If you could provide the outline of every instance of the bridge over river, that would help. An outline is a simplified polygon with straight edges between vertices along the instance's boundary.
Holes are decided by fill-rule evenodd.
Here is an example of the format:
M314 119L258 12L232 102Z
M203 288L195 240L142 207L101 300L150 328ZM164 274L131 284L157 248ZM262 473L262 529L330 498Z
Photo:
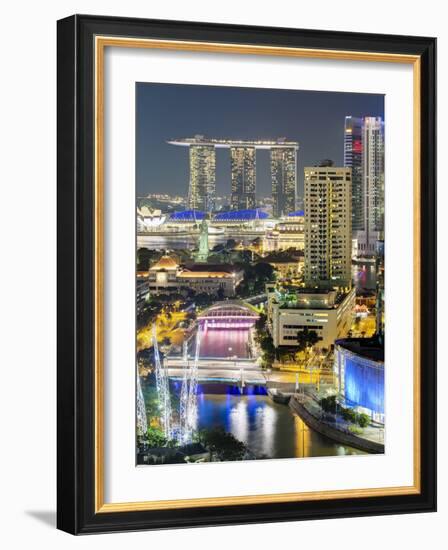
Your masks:
M198 317L198 332L190 341L188 349L188 360L181 356L169 356L165 357L164 365L170 378L182 378L185 367L190 367L195 361L196 339L198 333L200 337L199 355L196 361L198 380L202 382L209 381L252 384L257 385L265 385L289 392L294 391L297 380L297 372L278 371L268 372L260 367L259 360L259 354L254 347L251 334L254 324L260 315L252 305L242 301L231 300L217 303L203 311ZM300 372L299 382L305 385L310 383L309 374Z
M166 356L160 368L162 375L171 378L168 388L179 395L179 417L178 434L187 440L195 430L222 428L244 443L254 456L262 458L282 458L352 454L360 452L332 441L308 428L300 418L292 413L291 409L274 397L279 393L281 398L303 389L313 381L304 373L288 372L276 370L269 372L261 369L257 359L259 354L251 343L251 333L258 316L257 310L246 302L224 301L204 310L198 317L196 335L192 337L182 356Z
M196 336L191 339L189 347L189 362L194 360L193 352L196 348L196 337L200 338L199 356L197 359L198 379L218 379L232 381L237 381L243 379L247 382L259 384L265 382L265 377L257 362L252 335L252 328L259 316L258 311L251 305L243 301L229 300L227 301L219 302L201 312L197 319L198 329ZM185 361L184 357L172 357L168 356L165 360L165 367L168 371L170 377L182 376Z

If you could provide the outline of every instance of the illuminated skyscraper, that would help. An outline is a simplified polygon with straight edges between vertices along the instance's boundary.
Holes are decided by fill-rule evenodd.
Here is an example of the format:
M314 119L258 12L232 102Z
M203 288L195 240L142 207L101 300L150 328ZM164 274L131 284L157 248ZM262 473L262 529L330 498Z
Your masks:
M376 242L384 228L384 123L381 117L369 117L359 118L347 116L345 120L344 149L344 165L352 169L352 223L353 237L357 239L357 255L371 257L375 255Z
M273 217L280 217L289 213L295 211L297 179L296 177L297 153L298 146L292 147L283 147L280 146L271 148L271 179L272 183Z
M188 205L190 209L211 212L215 207L215 191L216 183L215 170L216 162L215 147L212 145L190 145L189 151L190 161L190 177L188 201Z
M376 335L382 339L384 335L384 240L378 240L376 244L376 256L375 260L376 274Z
M256 151L255 147L230 147L231 163L231 208L235 210L252 209L256 207Z
M363 129L363 155L362 160L363 180L364 202L364 235L361 235L359 241L363 255L370 256L375 254L376 243L379 238L380 234L384 229L384 121L379 117L365 117Z
M216 161L215 148L230 149L232 172L231 200L232 208L240 210L256 208L256 149L269 150L271 155L271 171L272 191L274 206L274 216L278 217L296 211L296 171L298 142L290 141L285 138L244 140L232 139L206 138L202 134L191 137L168 140L170 144L189 148L190 166L190 173L188 205L191 209L209 212L215 209L215 171Z
M345 120L344 145L344 166L352 168L352 232L364 229L363 185L362 156L363 146L362 148L363 119L346 115Z
M305 285L312 287L326 288L330 287L349 288L351 284L351 245L352 241L351 220L351 169L343 167L321 166L305 168Z

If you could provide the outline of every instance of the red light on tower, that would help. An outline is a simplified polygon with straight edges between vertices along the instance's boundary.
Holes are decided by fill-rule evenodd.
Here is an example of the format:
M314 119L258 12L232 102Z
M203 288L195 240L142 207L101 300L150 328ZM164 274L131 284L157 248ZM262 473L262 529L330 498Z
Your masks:
M355 140L354 139L352 148L353 152L360 153L362 152L362 144L361 140Z

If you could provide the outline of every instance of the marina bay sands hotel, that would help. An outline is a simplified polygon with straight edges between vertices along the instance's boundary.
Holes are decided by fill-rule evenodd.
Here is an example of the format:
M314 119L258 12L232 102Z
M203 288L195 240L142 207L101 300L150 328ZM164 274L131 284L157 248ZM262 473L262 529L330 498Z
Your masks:
M251 209L256 207L256 149L270 149L270 160L273 204L273 217L279 217L295 210L297 179L297 154L299 143L281 138L274 140L237 140L206 138L200 134L190 138L176 139L168 141L168 143L189 148L190 176L188 202L189 208L209 212L215 210L216 168L216 148L225 148L230 149L231 164L231 208L235 210Z

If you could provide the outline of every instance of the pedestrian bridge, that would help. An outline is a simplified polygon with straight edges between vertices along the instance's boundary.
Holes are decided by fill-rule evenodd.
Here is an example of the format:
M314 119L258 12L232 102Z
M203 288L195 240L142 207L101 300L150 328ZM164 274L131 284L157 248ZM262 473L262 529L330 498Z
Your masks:
M253 306L243 301L232 300L216 303L203 311L198 317L198 322L203 329L224 328L234 329L237 328L251 328L259 317L259 314Z
M197 376L199 381L226 381L234 383L240 381L259 385L266 383L266 377L264 372L254 359L236 359L232 360L221 358L202 358L197 360ZM192 360L185 361L183 358L175 357L166 357L164 364L167 374L171 378L182 378L184 374L184 369L190 367Z

